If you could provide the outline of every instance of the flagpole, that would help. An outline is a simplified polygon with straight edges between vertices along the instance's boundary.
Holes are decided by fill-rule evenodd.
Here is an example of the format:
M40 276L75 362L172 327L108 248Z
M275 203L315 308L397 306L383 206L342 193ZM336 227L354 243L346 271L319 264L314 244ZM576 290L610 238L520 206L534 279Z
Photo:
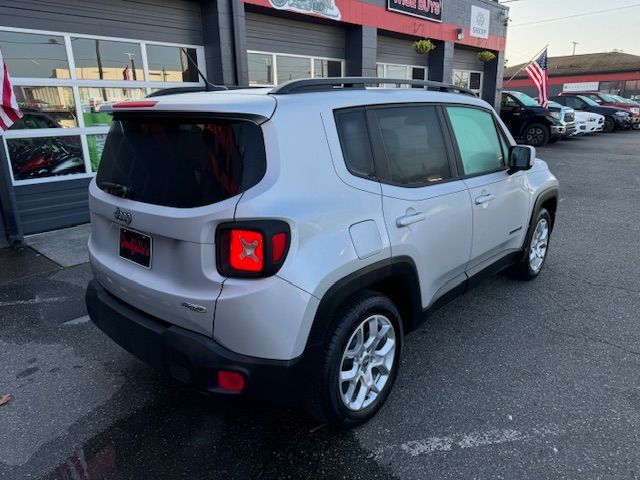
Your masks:
M546 45L527 62L525 63L524 63L522 67L508 80L502 85L506 85L505 86L511 82L515 77L529 65L544 51L548 48L549 44Z

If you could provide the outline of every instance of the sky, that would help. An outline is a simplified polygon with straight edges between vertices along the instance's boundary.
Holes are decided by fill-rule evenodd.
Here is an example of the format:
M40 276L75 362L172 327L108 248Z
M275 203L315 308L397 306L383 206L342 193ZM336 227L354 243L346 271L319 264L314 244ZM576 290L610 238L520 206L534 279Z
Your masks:
M507 66L513 66L530 61L548 43L550 57L572 54L573 46L572 41L578 42L576 54L607 52L616 49L629 53L640 55L640 0L499 0L510 8L510 21L508 30L506 56L508 61ZM582 16L552 21L547 20L575 15ZM591 15L583 15L590 12L601 12ZM523 25L531 22L542 22L529 25Z

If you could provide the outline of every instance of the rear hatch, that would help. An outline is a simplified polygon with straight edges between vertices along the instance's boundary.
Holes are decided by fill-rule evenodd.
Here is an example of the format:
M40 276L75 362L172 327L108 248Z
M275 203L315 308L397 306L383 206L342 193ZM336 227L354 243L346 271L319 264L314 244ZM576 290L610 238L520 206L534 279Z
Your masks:
M224 279L217 271L214 240L217 225L234 219L235 208L243 192L260 181L266 171L266 159L260 123L273 113L276 101L265 95L220 94L197 94L197 101L190 101L195 95L164 97L140 107L114 106L114 119L106 141L97 175L90 187L91 233L89 251L96 279L115 296L135 307L167 322L207 335L212 335L215 302L220 293ZM205 111L210 100L212 111Z

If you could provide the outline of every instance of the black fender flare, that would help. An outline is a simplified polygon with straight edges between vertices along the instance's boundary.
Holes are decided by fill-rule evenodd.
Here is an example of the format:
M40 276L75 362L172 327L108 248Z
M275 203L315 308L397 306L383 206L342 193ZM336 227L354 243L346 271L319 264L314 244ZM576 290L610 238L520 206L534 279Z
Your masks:
M409 305L396 305L403 317L403 324L411 326L419 316L422 309L419 279L414 261L409 256L403 256L392 259L387 259L369 265L346 276L332 285L323 296L316 312L307 341L306 350L322 345L333 330L336 319L336 314L340 307L350 298L362 290L371 289L375 291L377 286L394 283L397 288L407 289L406 293L409 298Z
M541 208L542 204L551 199L556 199L556 207L559 202L559 188L555 186L546 189L541 192L536 199L529 223L529 232L537 215ZM555 223L555 218L553 218L553 222L551 227L552 231Z

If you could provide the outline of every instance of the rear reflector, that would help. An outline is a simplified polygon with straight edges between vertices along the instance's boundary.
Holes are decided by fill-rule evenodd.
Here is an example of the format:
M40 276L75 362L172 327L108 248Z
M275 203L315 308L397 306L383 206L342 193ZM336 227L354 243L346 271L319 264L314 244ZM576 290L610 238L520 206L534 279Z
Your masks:
M262 234L256 231L233 229L231 230L230 259L230 264L232 268L238 271L253 272L259 272L263 269L264 259L263 248L264 242Z
M237 392L241 392L244 388L245 384L244 378L240 373L235 372L220 370L218 373L218 384L220 388L229 391Z
M287 246L287 234L282 232L273 235L272 240L272 259L274 262L278 262L281 260Z
M159 102L155 101L129 101L125 102L120 102L113 104L113 108L147 108L155 106Z

